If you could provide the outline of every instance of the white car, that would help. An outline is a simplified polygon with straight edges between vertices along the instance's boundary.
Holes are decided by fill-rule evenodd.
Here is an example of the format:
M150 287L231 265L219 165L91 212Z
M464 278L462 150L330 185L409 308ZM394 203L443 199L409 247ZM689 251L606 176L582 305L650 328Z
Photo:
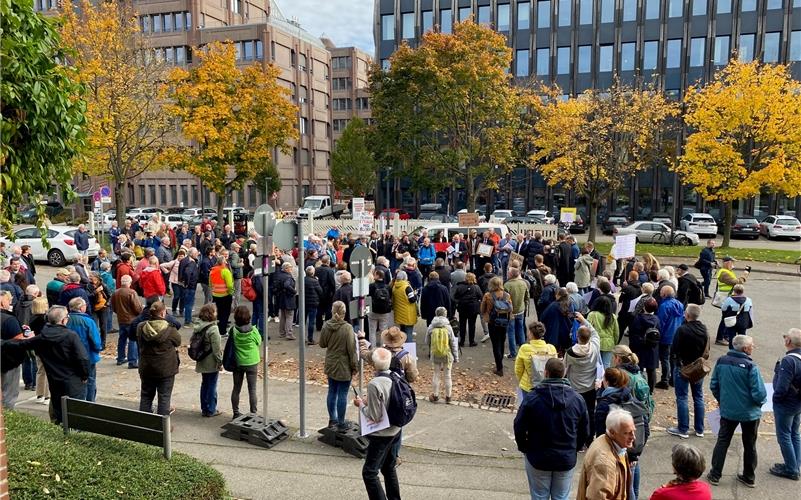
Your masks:
M498 222L504 222L505 220L514 216L514 214L512 210L503 209L499 209L494 211L491 216Z
M188 208L183 211L182 215L188 220L191 219L200 218L204 215L209 218L216 218L217 214L216 210L209 208L202 209L200 208Z
M717 223L711 215L703 213L688 213L681 219L679 228L684 231L695 233L701 236L706 236L711 238L715 238L718 232Z
M49 226L47 230L47 240L50 245L49 249L44 247L39 230L35 227L21 227L14 232L15 242L0 237L0 241L5 241L7 248L11 245L29 245L34 259L38 261L46 261L53 266L60 267L72 262L75 256L80 254L75 246L74 236L78 229L72 226ZM97 257L100 246L95 238L89 235L88 257Z
M103 212L101 217L101 212L94 212L95 228L97 231L106 232L111 228L111 222L116 220L116 216L115 212L111 211L112 212Z
M666 225L662 223L653 221L638 221L625 227L615 228L615 234L619 235L636 234L637 242L646 243L669 243L670 233L670 228ZM684 237L692 245L698 245L699 241L699 236L695 233L683 231L674 231L674 238L676 243L685 242Z
M539 218L545 221L546 224L554 224L554 218L552 212L545 210L531 210L526 213L527 216L531 216Z
M801 222L795 217L784 215L773 215L767 217L760 223L759 228L760 234L764 235L769 239L783 237L794 239L801 242Z
M183 224L188 222L188 218L182 214L166 214L161 217L162 222L167 224L171 228L176 229L182 226Z
M151 217L157 213L162 212L162 210L158 208L152 207L141 207L139 208L134 208L126 213L126 218L135 218L141 221L144 216L144 220L148 220Z

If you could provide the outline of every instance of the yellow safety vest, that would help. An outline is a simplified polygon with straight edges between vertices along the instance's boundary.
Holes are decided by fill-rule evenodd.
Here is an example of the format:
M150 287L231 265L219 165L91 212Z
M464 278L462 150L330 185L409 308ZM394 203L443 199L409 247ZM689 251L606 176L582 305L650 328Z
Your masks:
M730 292L734 286L725 283L721 280L721 276L725 273L730 274L732 278L736 279L736 275L734 271L727 269L723 268L718 271L717 278L718 291L726 292Z

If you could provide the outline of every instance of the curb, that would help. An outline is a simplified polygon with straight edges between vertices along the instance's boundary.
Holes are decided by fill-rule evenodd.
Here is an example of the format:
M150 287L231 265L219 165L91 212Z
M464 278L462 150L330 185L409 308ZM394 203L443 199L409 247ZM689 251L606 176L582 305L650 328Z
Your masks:
M779 270L765 269L753 268L752 273L766 274L795 277L801 277L798 271L787 271ZM682 262L669 262L661 262L661 264L676 267ZM673 258L675 256L661 256L655 255L655 257ZM778 264L781 265L792 265L790 264ZM752 261L741 261L744 262L754 262Z

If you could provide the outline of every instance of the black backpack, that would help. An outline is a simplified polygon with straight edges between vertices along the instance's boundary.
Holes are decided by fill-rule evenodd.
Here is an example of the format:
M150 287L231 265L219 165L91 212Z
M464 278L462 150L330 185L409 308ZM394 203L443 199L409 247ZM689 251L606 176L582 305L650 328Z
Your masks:
M687 297L687 301L692 304L703 305L705 302L705 298L702 290L696 279L687 279L689 287Z
M404 357L409 352L404 349L394 354L391 359L390 364L390 371L400 374L401 376L405 378L405 371L400 361L400 359Z
M404 376L397 372L392 370L387 373L381 373L379 376L390 378L392 382L389 399L386 403L386 409L389 421L391 425L399 427L405 426L414 418L417 407L416 396L414 391Z
M659 345L661 335L659 329L655 327L651 327L646 330L644 334L645 342L648 347L655 347Z
M372 308L375 313L383 314L392 312L392 297L391 292L387 286L375 286L372 298Z
M205 332L214 324L210 324L205 327L193 333L189 341L188 354L190 358L195 361L200 361L212 353L210 343L205 342Z

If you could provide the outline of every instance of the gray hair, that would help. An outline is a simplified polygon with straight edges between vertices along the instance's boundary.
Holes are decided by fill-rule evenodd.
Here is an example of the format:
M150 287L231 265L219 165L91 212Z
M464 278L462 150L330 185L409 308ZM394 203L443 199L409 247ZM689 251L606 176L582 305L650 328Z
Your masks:
M81 312L81 308L87 306L86 302L83 298L79 297L73 297L68 303L68 305L70 312Z
M551 274L547 274L543 279L544 283L547 285L556 283L557 279L555 275Z
M376 264L381 265L385 267L389 267L389 262L387 258L383 256L379 256L376 260Z
M448 310L444 307L437 307L435 311L435 315L441 317L446 317L448 313Z
M618 407L615 407L609 411L605 421L606 430L617 430L621 428L624 423L634 422L631 413Z
M31 284L26 287L25 292L26 294L32 296L37 297L39 296L41 292L40 288L36 285L35 284Z
M288 262L284 262L281 266L281 269L285 271L292 268L292 263Z
M660 296L663 297L675 297L676 293L675 289L673 288L672 284L667 284L661 288L660 291Z
M306 266L305 272L306 276L310 276L310 277L315 275L315 270L314 266L308 266L307 268Z
M399 280L406 280L409 278L408 277L406 272L401 270L396 273L396 279Z
M688 304L685 310L687 317L690 321L696 321L701 315L701 307L696 304Z
M47 313L47 323L55 325L60 324L63 320L68 314L67 308L63 306L59 305L51 306Z
M129 275L123 275L120 279L120 285L123 287L129 287L132 283L132 277Z
M100 269L103 271L109 271L111 268L111 263L107 262L102 262L100 265Z
M566 290L571 294L576 293L578 292L578 288L576 283L574 282L568 282L565 286Z
M78 283L81 281L81 277L79 273L75 272L71 272L73 273L70 273L69 278L71 283Z
M663 268L658 270L657 275L657 280L660 281L668 280L670 278L670 274L668 270L665 268Z
M10 279L10 272L4 269L0 269L0 282L8 282Z
M753 340L752 336L739 334L733 338L732 343L734 349L738 351L742 351L746 348L753 345Z
M654 286L651 282L646 282L641 284L641 292L646 295L652 295L654 291Z
M373 365L376 371L385 371L389 369L392 357L392 353L388 350L382 347L379 347L373 351L372 355L372 359Z
M795 328L791 328L785 336L789 340L791 344L795 348L801 348L801 329Z

